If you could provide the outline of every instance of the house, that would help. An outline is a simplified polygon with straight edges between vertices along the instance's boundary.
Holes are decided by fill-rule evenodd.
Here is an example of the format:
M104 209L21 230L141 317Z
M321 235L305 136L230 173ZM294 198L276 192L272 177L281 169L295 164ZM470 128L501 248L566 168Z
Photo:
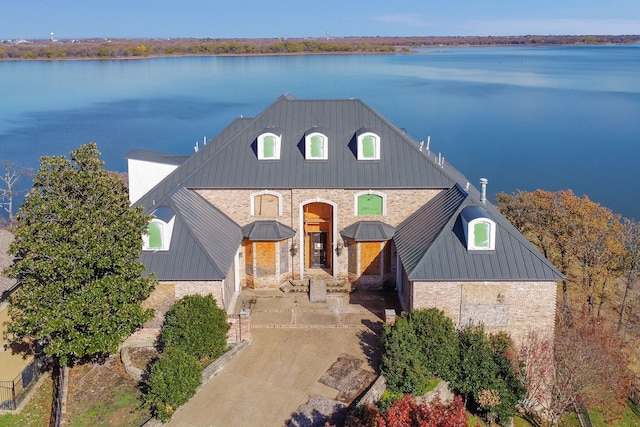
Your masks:
M517 342L533 325L552 334L556 301L556 281L563 277L486 199L486 179L478 190L453 167L360 100L300 100L285 94L254 118L237 118L189 158L136 150L128 154L131 184L133 205L143 206L146 213L153 216L145 236L141 261L160 282L174 285L176 298L195 292L212 294L225 309L232 312L242 286L273 289L291 280L304 280L322 270L335 281L349 283L356 287L395 287L406 311L434 306L444 310L458 325L481 321L490 330L508 330Z

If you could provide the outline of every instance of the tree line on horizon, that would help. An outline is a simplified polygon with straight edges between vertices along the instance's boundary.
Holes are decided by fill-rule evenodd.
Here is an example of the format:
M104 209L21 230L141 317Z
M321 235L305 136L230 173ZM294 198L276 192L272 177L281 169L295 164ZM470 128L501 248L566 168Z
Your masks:
M519 46L621 44L640 43L640 35L610 35L548 36L527 35L525 36L482 36L410 37L361 37L325 38L284 38L228 39L220 38L130 39L94 39L53 41L49 40L17 41L9 41L5 40L0 42L0 60L59 59L112 59L169 56L260 55L293 54L344 53L409 53L411 48L441 46Z

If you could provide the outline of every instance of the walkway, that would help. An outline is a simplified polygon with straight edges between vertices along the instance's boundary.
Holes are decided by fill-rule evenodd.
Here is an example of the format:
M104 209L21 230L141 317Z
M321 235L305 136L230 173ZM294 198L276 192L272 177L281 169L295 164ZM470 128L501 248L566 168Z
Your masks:
M239 305L244 299L252 310L252 343L243 350L186 405L179 409L167 426L192 426L237 427L254 426L284 426L311 399L312 407L303 408L306 415L297 414L294 425L303 425L312 417L313 405L327 405L344 406L354 399L353 393L359 391L360 383L372 381L378 364L377 337L381 327L384 308L397 307L394 294L372 291L357 291L351 294L328 295L326 303L310 303L306 293L286 294L279 291L258 291L246 290L239 299ZM352 390L345 390L344 386L351 386Z

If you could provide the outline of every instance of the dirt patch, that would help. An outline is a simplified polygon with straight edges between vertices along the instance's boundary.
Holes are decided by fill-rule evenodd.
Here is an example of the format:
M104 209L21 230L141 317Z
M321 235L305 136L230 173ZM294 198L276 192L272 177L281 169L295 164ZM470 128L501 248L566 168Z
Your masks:
M67 422L82 426L87 425L116 425L120 426L133 425L142 425L149 417L149 413L142 407L141 396L137 383L129 377L122 364L119 355L110 356L103 364L91 363L76 366L70 369L67 403Z
M131 347L128 349L129 353L129 357L132 365L141 370L145 371L150 363L156 359L157 359L159 355L156 349L152 347Z

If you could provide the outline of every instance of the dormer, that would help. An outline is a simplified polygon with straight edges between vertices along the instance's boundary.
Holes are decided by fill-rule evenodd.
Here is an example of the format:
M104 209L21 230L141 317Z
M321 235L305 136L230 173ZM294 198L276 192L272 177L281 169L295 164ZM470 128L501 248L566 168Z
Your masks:
M472 205L464 208L461 213L462 226L463 226L467 249L469 251L491 251L495 250L496 234L496 224L485 210L478 206Z
M156 209L152 214L153 217L148 224L142 237L143 241L143 250L148 251L165 251L169 249L175 217L173 210L167 206L163 206Z
M324 160L328 159L328 139L326 131L317 127L310 130L305 133L305 159L310 160Z
M267 128L260 133L257 138L257 156L259 160L276 160L280 159L282 132L276 128Z
M377 132L369 128L362 128L356 132L357 144L357 154L358 160L380 160L381 143L381 139Z

